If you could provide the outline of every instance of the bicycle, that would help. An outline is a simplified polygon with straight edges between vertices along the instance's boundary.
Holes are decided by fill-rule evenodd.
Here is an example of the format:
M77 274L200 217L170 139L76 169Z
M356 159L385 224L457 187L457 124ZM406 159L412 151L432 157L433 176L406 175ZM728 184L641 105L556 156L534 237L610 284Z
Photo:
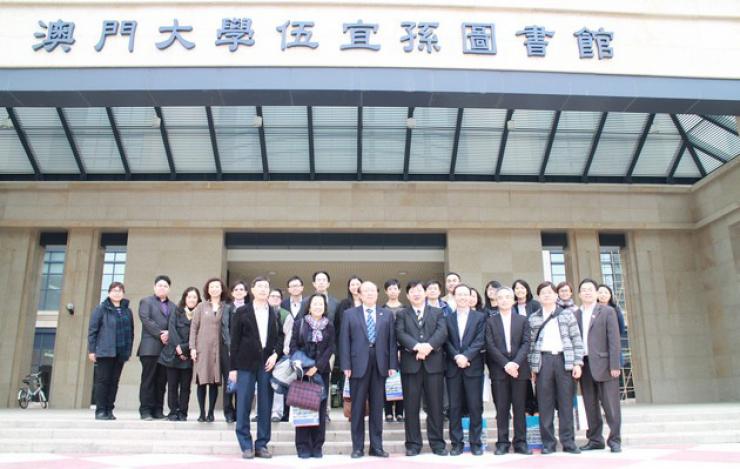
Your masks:
M23 409L27 409L29 402L39 402L44 410L48 405L48 401L43 389L43 384L40 372L28 374L23 380L24 385L18 391L18 400L19 406Z

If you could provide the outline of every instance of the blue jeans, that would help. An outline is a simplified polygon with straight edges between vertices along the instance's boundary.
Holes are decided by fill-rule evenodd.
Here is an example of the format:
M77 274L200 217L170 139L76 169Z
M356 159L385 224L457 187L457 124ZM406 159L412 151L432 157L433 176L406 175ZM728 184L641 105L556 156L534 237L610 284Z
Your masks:
M266 449L271 437L271 412L273 397L273 392L270 382L270 373L261 368L257 372L237 370L237 400L236 423L236 436L242 451L253 449L253 444L250 429L250 414L255 392L255 382L257 386L257 438L254 444L254 449Z

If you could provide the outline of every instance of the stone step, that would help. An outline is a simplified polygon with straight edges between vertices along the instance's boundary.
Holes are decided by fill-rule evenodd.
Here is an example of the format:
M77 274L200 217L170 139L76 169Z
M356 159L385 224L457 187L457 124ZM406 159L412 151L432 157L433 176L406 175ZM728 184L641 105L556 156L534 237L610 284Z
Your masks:
M119 426L115 426L116 422L105 422L91 421L88 425L77 427L69 427L62 425L53 425L42 427L0 427L0 440L18 438L100 440L143 440L154 441L166 439L170 441L234 441L234 425L201 424L191 425L187 423L167 428L149 428L138 426L133 427L124 422ZM719 428L725 431L740 431L740 421L716 420L709 421L682 422L680 428L685 432L712 432ZM677 425L669 422L645 422L622 425L622 434L655 434L674 431ZM332 422L327 427L326 441L348 441L351 437L350 430L336 427L343 427ZM272 426L272 441L294 441L294 427L285 424ZM385 441L403 441L405 437L403 424L385 424L383 433ZM497 433L494 425L490 422L487 433L489 438L496 438ZM422 436L426 436L426 426L422 421ZM448 428L445 424L445 438L448 438ZM256 434L256 426L252 424L252 432Z
M82 441L78 439L62 438L50 440L27 438L1 438L0 443L0 453L9 452L34 452L76 454L85 453L119 454L126 453L235 454L239 453L236 441L211 441L193 440L184 445L174 445L168 440L153 441L149 440L108 440ZM623 444L627 449L631 446L734 443L740 442L740 430L710 433L706 432L672 432L626 435L623 439ZM326 441L323 453L348 455L351 451L351 442ZM271 442L268 447L276 455L295 455L294 441ZM406 450L402 441L385 441L384 449L392 454L402 454ZM585 438L581 436L576 439L579 445L585 443Z

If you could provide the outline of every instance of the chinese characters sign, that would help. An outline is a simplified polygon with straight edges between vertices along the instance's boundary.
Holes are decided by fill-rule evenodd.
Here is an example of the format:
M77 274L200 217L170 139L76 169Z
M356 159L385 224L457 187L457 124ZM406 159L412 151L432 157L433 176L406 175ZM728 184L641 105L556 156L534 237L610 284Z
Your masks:
M387 27L399 29L399 47L406 53L425 53L432 56L444 47L457 48L462 54L481 55L495 55L499 53L496 42L496 23L463 22L459 25L447 25L434 21L409 21ZM291 48L319 49L321 43L314 37L317 27L314 21L285 20L282 24L268 26L277 33L274 37L264 36L258 39L252 17L224 17L219 24L213 25L213 42L208 46L227 47L230 52L254 46L258 40L274 43L276 50L285 51ZM31 45L34 51L43 50L50 54L59 49L67 53L74 47L85 47L75 40L75 22L59 19L55 21L38 21L38 30L32 34L38 42ZM573 54L578 53L581 59L611 59L614 55L612 43L615 33L602 27L594 29L585 26L572 33ZM334 26L340 28L346 40L339 46L340 51L363 50L379 52L382 46L376 39L382 24L358 20ZM154 47L163 51L175 46L190 51L198 45L190 35L194 30L193 24L183 24L177 17L157 27L162 40L138 47ZM106 42L119 36L128 38L128 53L133 53L136 45L137 19L106 19L101 22L98 44L91 44L97 53L104 53ZM514 34L522 39L523 52L529 57L546 57L548 44L556 40L556 31L544 25L525 25ZM458 28L462 31L461 42L443 44L437 33L445 26ZM568 34L564 34L563 40L567 40Z

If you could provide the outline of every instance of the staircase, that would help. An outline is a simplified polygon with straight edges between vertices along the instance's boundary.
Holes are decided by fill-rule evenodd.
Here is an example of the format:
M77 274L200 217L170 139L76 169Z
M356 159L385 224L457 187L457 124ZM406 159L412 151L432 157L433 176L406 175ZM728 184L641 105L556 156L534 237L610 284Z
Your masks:
M141 421L135 411L116 411L117 421L94 421L93 411L41 409L32 407L26 410L14 409L0 410L0 452L57 453L73 454L88 453L177 453L229 455L239 453L233 426L221 421L213 423L154 421ZM623 446L675 445L740 442L740 404L701 404L662 406L640 405L623 405ZM324 454L349 454L351 450L350 426L339 410L334 410L328 427ZM273 423L270 449L277 455L295 455L294 430L290 423ZM384 423L384 448L392 454L404 454L404 428L402 423ZM485 416L488 425L487 438L489 445L496 440L495 419L487 412ZM585 428L576 432L579 444L584 441ZM252 423L252 433L256 435L256 424ZM366 448L370 441L366 438Z

